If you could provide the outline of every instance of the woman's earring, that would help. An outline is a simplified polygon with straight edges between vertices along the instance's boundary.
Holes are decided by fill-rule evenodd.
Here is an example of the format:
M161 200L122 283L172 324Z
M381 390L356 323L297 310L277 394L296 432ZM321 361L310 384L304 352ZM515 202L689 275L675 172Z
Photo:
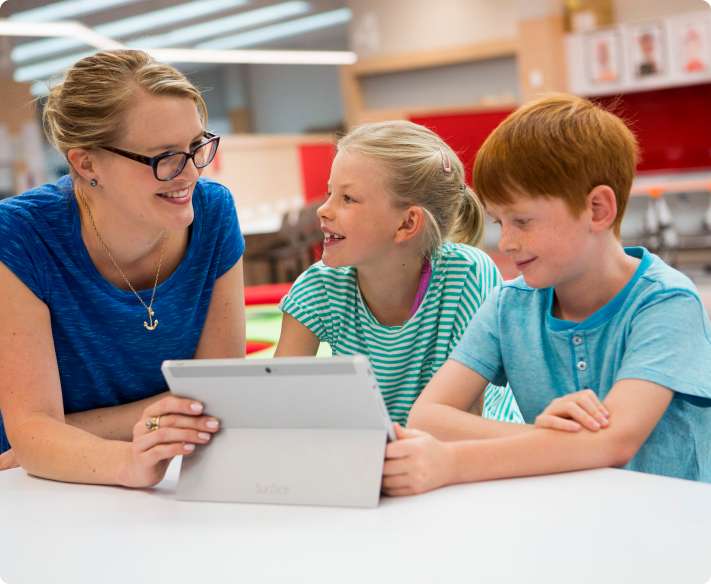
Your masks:
M92 187L96 187L98 185L98 181L94 178L92 178L90 182L90 186Z

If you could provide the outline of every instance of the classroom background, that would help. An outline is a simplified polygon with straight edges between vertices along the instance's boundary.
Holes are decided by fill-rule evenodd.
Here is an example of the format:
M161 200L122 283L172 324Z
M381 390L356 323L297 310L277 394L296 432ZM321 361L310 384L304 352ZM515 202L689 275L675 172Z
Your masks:
M248 353L260 356L272 355L281 317L276 304L298 274L319 257L321 236L315 211L324 195L337 135L362 122L406 118L432 128L458 152L471 180L471 167L479 146L494 127L519 105L545 92L563 91L591 97L627 120L640 140L642 156L622 230L623 242L646 246L695 279L708 308L711 301L711 6L704 0L374 0L110 0L74 1L6 0L0 8L0 198L11 196L67 173L66 161L45 142L41 129L42 96L74 61L101 48L125 47L147 49L160 60L174 64L204 91L210 114L209 129L223 136L218 156L205 173L226 184L234 194L247 246L245 261L248 313ZM496 226L488 225L483 244L508 279L517 272L496 249Z

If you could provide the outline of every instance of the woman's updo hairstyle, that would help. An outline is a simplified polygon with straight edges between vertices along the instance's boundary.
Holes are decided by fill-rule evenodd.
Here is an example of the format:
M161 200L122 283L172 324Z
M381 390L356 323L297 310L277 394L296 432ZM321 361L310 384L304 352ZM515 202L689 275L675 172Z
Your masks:
M142 91L155 96L185 97L194 100L204 128L207 123L207 109L201 93L184 75L172 66L157 62L147 53L137 50L112 50L99 52L78 61L68 70L62 82L52 87L43 109L43 127L48 140L64 155L72 148L90 149L115 143L125 130L123 121L125 113L137 92Z

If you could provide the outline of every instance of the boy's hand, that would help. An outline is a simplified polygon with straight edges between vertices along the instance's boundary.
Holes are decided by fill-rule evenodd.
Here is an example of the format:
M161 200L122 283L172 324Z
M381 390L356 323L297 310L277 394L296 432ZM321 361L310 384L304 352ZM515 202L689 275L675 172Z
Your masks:
M410 495L426 492L452 482L451 478L454 467L454 457L450 446L419 430L402 428L399 424L394 424L397 441L389 443L386 449L382 488L384 493L391 496Z
M583 428L595 432L609 425L609 412L598 398L594 391L586 389L554 399L535 420L535 427L561 430L575 433Z

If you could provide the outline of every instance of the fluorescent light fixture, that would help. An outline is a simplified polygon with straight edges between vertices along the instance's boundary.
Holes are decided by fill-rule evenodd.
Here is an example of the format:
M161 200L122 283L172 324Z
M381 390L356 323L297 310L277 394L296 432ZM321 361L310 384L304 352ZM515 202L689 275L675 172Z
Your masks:
M251 46L281 38L287 37L314 30L333 26L349 22L351 18L351 9L343 8L274 25L235 35L228 36L198 44L195 48L202 49L234 49L247 46Z
M44 97L49 95L49 91L51 87L49 81L39 81L32 84L30 88L31 94L35 97Z
M288 50L210 50L188 49L146 49L153 57L160 61L175 63L222 63L282 64L337 65L354 64L357 59L356 54L349 51L322 51Z
M79 38L86 44L101 49L121 48L125 46L112 39L98 33L79 22L68 21L62 22L38 22L34 23L26 22L16 22L6 19L0 19L0 36L15 36L68 37Z
M72 17L99 12L113 7L133 4L143 0L94 0L90 1L84 0L64 0L66 1L55 2L49 5L27 10L10 15L9 19L17 21L38 22L64 20Z
M291 1L220 18L199 24L178 29L165 34L147 36L129 41L132 46L147 48L152 47L174 47L202 39L212 37L272 21L308 13L311 8L308 2L300 1Z
M201 17L244 5L249 0L198 0L118 20L97 26L93 29L99 34L115 38L124 37L187 20L194 19L196 15ZM83 43L71 38L52 39L22 44L14 48L11 54L14 63L21 63L55 53L81 47Z
M26 82L43 79L51 76L69 67L80 59L93 54L96 51L86 51L81 53L76 53L63 57L47 61L43 61L36 64L16 68L13 77L16 82Z

